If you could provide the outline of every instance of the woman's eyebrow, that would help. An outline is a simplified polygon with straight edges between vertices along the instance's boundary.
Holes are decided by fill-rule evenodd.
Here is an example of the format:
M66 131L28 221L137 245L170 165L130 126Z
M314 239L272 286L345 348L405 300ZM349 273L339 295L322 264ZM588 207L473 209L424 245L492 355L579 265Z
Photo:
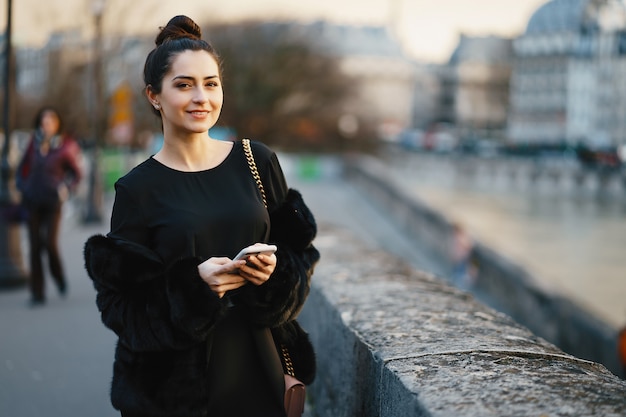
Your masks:
M194 80L195 78L191 76L181 75L179 75L174 77L173 76L172 81L183 79L181 80ZM220 77L217 75L211 75L209 76L204 77L204 80L208 80L218 78Z

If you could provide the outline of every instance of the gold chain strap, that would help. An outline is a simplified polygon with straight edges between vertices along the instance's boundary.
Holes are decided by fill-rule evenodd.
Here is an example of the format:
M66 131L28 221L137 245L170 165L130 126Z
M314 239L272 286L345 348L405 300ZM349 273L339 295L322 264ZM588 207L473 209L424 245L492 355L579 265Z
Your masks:
M267 203L265 191L253 156L251 148L249 139L242 139L242 142L245 154L250 170L259 190L260 191L264 206L267 208Z
M267 204L265 192L252 152L249 139L242 139L242 142L245 154L250 170L255 181L261 194L262 199L266 208ZM281 344L281 351L285 364L286 373L291 376L295 378L295 373L292 361L290 355L286 346Z
M285 363L286 373L291 376L295 378L295 374L292 361L291 360L289 353L285 345L281 345L281 349L282 353Z

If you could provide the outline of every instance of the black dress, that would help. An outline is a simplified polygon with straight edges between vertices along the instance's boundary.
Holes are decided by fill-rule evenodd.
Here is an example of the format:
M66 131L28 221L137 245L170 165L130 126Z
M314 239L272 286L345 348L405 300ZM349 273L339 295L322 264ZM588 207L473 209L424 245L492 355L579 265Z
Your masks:
M196 257L203 259L225 256L231 258L242 248L256 242L267 242L270 228L268 211L280 204L287 192L286 182L276 156L268 147L253 141L253 151L267 196L268 209L265 208L248 166L241 142L235 142L233 148L225 160L215 168L197 172L183 172L172 169L151 158L143 162L116 183L116 193L108 238L135 242L151 249L159 255L165 266L183 258ZM215 327L206 341L207 347L208 410L211 416L284 416L283 403L276 397L276 384L282 383L282 369L279 363L266 361L259 353L252 326L247 322L237 298L237 290L226 293L232 306Z

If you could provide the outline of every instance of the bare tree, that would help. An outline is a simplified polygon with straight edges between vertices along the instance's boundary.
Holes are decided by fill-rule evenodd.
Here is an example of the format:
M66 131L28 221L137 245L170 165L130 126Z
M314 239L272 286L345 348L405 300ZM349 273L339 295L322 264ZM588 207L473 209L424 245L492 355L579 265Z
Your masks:
M343 103L353 92L353 81L340 71L338 58L317 49L310 40L296 35L291 24L267 24L256 22L247 22L238 24L210 26L207 31L208 37L221 56L224 72L225 101L220 124L234 128L239 136L257 138L269 143L287 147L327 148L332 147L342 140L338 132L338 121Z

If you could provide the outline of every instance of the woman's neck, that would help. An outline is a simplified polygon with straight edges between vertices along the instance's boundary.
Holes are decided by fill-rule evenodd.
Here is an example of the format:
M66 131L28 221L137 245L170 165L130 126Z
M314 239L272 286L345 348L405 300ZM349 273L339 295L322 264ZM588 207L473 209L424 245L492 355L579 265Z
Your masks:
M220 164L228 154L232 148L232 143L211 139L208 135L204 134L201 136L195 136L186 140L182 140L178 139L172 140L165 139L162 148L154 155L154 159L167 166L176 170L192 172L210 169Z

